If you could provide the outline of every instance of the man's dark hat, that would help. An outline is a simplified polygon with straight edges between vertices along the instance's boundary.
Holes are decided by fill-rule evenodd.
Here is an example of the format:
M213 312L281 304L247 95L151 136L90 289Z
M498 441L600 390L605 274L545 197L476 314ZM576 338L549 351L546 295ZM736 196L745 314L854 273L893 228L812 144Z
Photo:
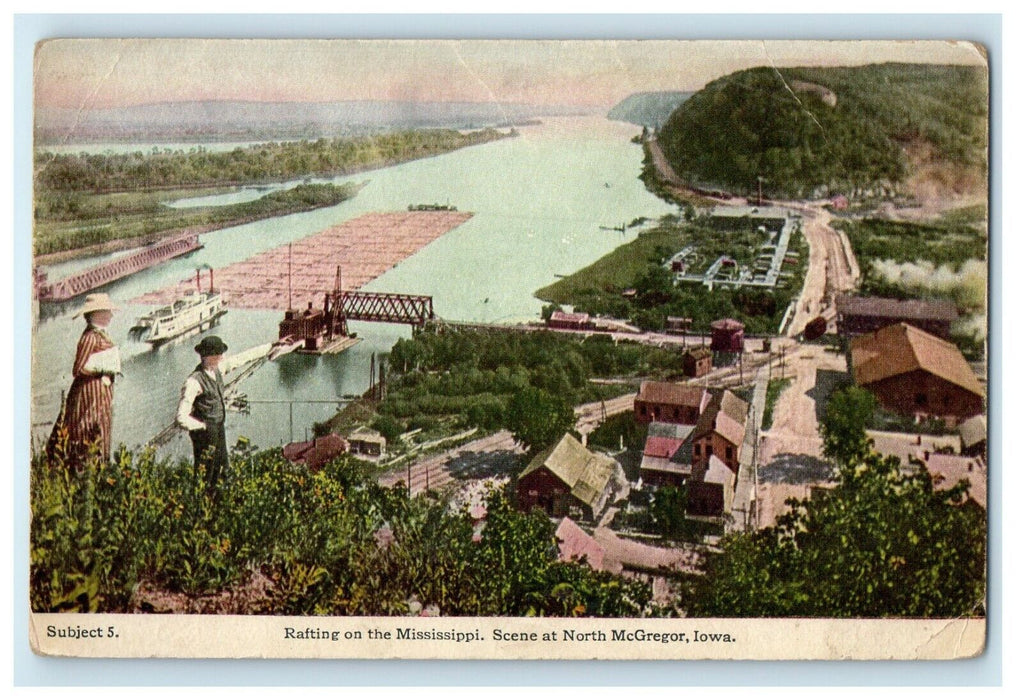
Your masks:
M195 351L202 357L223 354L229 347L217 336L209 336L202 339L202 341L195 347Z

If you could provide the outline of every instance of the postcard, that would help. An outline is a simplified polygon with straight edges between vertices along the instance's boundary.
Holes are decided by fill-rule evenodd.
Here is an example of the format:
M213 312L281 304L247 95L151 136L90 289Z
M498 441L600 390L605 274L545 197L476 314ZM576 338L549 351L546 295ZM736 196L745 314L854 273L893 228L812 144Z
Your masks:
M221 39L52 39L37 44L34 67L31 433L30 648L42 655L82 657L513 659L961 659L984 652L987 628L989 124L988 61L984 46L962 41L227 40Z

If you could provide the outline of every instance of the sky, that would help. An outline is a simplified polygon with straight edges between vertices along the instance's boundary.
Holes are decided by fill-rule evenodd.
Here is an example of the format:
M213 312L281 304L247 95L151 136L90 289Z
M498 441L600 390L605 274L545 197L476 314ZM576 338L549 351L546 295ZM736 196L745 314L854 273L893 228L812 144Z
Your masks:
M694 91L719 76L752 66L833 66L885 62L984 64L983 52L969 43L935 41L466 41L221 40L199 39L62 39L39 43L35 56L35 106L92 109L178 101L227 100L287 102L325 102L360 100L451 101L610 106L634 92L669 90Z

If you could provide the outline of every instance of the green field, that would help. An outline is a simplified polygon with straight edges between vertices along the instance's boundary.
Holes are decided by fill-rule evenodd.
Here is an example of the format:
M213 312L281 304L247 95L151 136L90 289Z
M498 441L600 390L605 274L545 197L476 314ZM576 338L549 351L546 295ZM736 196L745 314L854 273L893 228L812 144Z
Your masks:
M644 330L661 330L668 315L693 318L693 330L707 331L712 321L728 317L743 321L748 333L776 333L786 308L800 290L808 261L806 241L798 231L791 239L790 251L799 255L799 264L785 269L793 274L790 279L781 281L773 290L745 287L733 289L718 285L712 291L697 283L675 284L674 276L663 264L669 257L687 245L697 246L703 268L721 255L729 255L742 264L750 262L760 241L759 234L751 230L722 231L705 226L699 218L692 222L684 222L675 217L665 217L656 227L641 233L637 239L621 246L589 266L534 293L537 297L557 305L571 305L578 311L631 320ZM623 296L624 291L636 290L632 297Z
M80 203L74 207L74 216L57 218L39 218L39 208L60 196L50 193L41 195L38 201L34 241L34 255L43 255L73 250L105 242L130 240L163 233L171 234L182 229L197 227L210 230L337 204L353 197L360 187L352 182L339 185L319 184L298 186L289 190L270 193L255 201L223 206L174 209L164 206L163 202L194 194L194 190L108 194L91 196L79 195Z

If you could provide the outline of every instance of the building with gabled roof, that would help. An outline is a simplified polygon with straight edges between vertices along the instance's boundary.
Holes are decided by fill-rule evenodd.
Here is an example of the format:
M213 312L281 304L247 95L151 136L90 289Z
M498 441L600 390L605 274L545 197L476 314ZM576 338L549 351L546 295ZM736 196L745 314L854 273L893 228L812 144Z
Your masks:
M290 461L297 464L305 464L313 472L319 471L327 462L349 450L349 443L336 434L328 433L327 435L318 437L311 441L289 443L283 447L283 456Z
M652 422L649 426L640 467L640 475L644 483L656 486L669 485L680 486L692 472L691 458L679 460L677 457L693 431L694 426Z
M920 417L939 417L952 425L984 411L984 388L956 346L907 323L900 323L853 339L851 345L852 372L855 383L871 391L883 407L898 413Z
M364 425L349 433L347 439L352 453L371 458L380 458L386 451L386 439L382 434L375 430Z
M727 389L713 392L711 400L694 428L692 435L692 451L693 477L698 481L703 479L703 473L707 468L711 457L717 457L731 469L734 473L738 474L740 451L745 437L747 417L750 405Z
M874 297L863 297L848 295L839 295L836 299L837 325L839 334L847 336L852 336L875 332L885 327L900 323L907 323L927 332L945 339L950 337L952 323L958 319L958 312L954 303L947 301L905 300Z
M621 466L611 457L590 451L567 432L558 443L536 455L518 478L517 493L519 507L524 510L540 507L551 516L560 517L569 515L571 509L578 508L583 518L589 520L599 517L612 498L627 494L627 482ZM624 488L626 494L617 493Z
M710 395L706 388L693 385L669 382L643 381L634 401L634 413L637 423L661 422L688 425L695 425L700 415L710 400Z
M593 328L593 322L588 313L565 312L560 310L554 310L547 322L547 326L551 328L573 330L588 330Z
M683 351L682 358L683 374L689 377L700 377L710 372L713 368L713 352L708 348L703 346L690 347Z

